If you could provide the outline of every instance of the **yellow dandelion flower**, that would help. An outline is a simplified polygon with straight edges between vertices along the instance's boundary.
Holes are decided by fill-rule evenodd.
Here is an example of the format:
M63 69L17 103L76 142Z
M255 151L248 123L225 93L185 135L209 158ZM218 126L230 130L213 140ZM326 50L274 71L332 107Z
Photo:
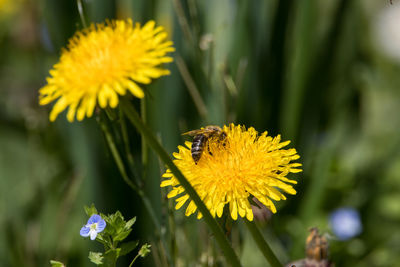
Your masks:
M222 217L224 206L228 203L231 216L235 221L240 216L252 221L254 216L248 197L254 196L275 214L276 208L273 202L286 199L283 193L297 194L292 185L298 183L285 177L289 174L301 172L300 163L291 162L300 158L294 148L282 149L290 143L290 141L281 142L280 134L274 138L267 136L267 132L260 134L252 127L247 129L243 126L231 124L222 128L226 135L222 141L220 137L210 137L199 160L196 164L192 157L191 149L192 143L187 141L184 146L178 146L179 152L174 154L174 162L197 192L213 216ZM166 179L161 182L161 187L171 186L172 190L168 194L168 199L180 195L176 200L176 209L180 208L189 200L189 196L169 169L163 175ZM186 209L185 215L188 216L196 212L197 208L194 202L190 201ZM203 214L199 212L197 217L201 218Z
M166 40L167 34L161 26L155 27L155 21L149 21L142 27L137 22L134 26L132 20L118 20L102 24L92 25L81 32L77 32L70 40L67 49L63 50L59 61L50 72L51 77L47 78L47 85L40 89L39 101L42 106L57 100L50 114L50 120L54 121L60 112L64 111L68 106L67 118L71 123L75 117L80 121L85 117L91 117L97 103L102 108L109 106L113 108L119 104L119 95L123 95L128 91L136 97L143 98L145 94L138 84L148 84L154 79L164 75L168 75L169 71L160 67L162 63L172 62L172 58L165 55L174 50L172 42Z
M15 13L16 13L17 9L21 6L22 2L21 0L0 0L0 20L7 16L12 15Z

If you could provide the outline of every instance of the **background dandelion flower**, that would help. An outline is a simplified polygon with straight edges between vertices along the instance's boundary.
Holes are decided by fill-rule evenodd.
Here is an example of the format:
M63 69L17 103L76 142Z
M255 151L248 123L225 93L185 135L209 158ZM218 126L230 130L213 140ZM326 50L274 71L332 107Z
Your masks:
M14 13L14 12L16 8L16 2L18 2L19 1L1 0L0 1L0 20L3 19L3 16Z
M42 106L57 100L50 114L50 120L54 121L60 112L68 107L67 118L71 123L75 117L80 121L85 117L92 117L97 101L102 108L109 106L113 108L119 104L119 95L123 95L128 91L138 98L144 98L144 93L138 84L148 84L154 79L164 75L168 75L169 71L159 67L160 64L173 61L171 57L165 56L169 52L174 51L171 41L166 41L167 34L161 26L155 27L155 21L149 21L142 27L138 23L134 25L131 20L124 21L118 20L102 24L92 25L87 29L77 33L70 39L67 49L63 50L60 60L49 73L51 77L47 78L47 85L40 89L39 101Z
M276 208L272 200L278 201L287 199L283 193L297 194L292 185L298 183L285 177L290 173L301 172L301 164L291 162L300 158L294 148L288 149L281 149L290 143L290 141L281 142L280 134L272 139L265 131L260 136L254 128L247 129L243 126L236 126L232 124L223 128L227 135L223 143L217 139L210 138L202 156L196 165L191 154L191 142L186 142L184 146L178 146L179 152L174 154L174 162L195 189L213 216L221 217L225 205L229 203L230 216L236 220L238 216L245 217L249 220L253 220L253 213L248 197L253 196L275 213ZM168 193L168 199L181 195L176 201L176 209L181 208L189 198L184 189L168 168L163 177L168 178L161 183L161 187L171 186L172 190ZM198 208L191 200L186 209L186 216L193 214ZM201 218L203 214L199 212L197 217Z

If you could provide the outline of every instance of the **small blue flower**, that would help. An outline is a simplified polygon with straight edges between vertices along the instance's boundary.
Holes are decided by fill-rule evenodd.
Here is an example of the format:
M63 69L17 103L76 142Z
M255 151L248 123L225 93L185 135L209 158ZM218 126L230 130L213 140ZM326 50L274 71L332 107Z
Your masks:
M89 218L89 219L86 225L81 228L80 233L81 236L86 237L90 236L90 238L91 240L95 240L98 233L102 232L105 228L106 226L106 222L99 215L95 214Z
M337 236L339 240L347 240L361 233L362 229L362 225L358 211L354 209L350 208L339 208L332 213L330 217L330 222L333 232Z

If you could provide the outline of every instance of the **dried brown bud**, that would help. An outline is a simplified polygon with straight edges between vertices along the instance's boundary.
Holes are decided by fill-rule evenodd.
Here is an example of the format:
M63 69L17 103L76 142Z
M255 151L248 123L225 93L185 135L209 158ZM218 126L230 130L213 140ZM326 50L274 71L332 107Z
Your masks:
M306 240L306 258L295 261L290 263L285 266L290 267L294 266L298 267L332 267L335 265L330 261L328 259L328 251L329 249L328 242L325 236L320 235L318 228L314 227L309 230L310 232Z
M323 236L319 234L319 229L314 227L310 229L310 233L306 240L306 254L308 259L312 259L318 261L326 260L328 257L328 243L327 239Z

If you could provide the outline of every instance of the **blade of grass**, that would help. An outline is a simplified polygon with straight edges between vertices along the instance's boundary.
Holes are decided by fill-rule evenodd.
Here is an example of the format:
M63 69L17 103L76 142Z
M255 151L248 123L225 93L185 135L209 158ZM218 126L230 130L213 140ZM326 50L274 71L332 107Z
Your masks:
M173 3L174 9L178 18L178 20L182 30L185 37L190 43L192 45L194 45L195 44L193 36L187 19L181 3L180 0L173 0Z
M176 58L176 64L188 90L199 113L199 114L203 119L207 117L207 113L208 113L206 106L195 83L190 74L185 63L182 58L178 55Z
M288 138L294 142L296 142L297 132L300 117L303 106L303 102L307 79L310 73L311 62L315 59L313 50L315 37L314 36L316 24L315 22L316 8L316 0L307 0L300 3L298 3L298 11L295 31L296 33L293 40L294 53L291 55L293 63L290 70L289 75L288 84L285 89L282 100L281 120L282 130Z

